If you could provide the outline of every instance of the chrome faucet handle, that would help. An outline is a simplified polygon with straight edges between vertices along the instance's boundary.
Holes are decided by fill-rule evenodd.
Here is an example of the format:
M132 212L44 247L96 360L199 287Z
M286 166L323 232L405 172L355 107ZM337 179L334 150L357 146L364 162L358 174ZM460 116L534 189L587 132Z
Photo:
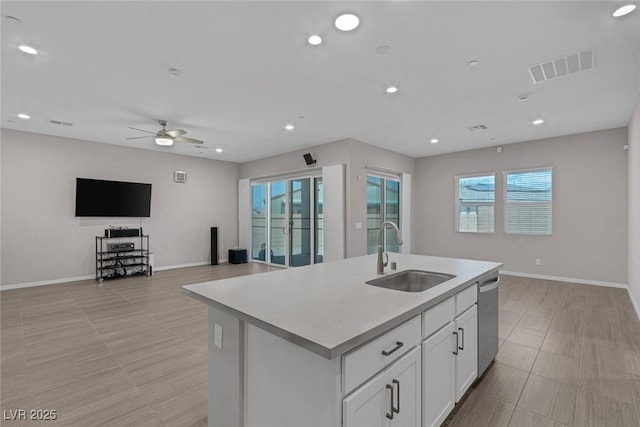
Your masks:
M383 253L383 254L385 258L385 260L383 264L383 267L387 267L389 260L388 253L384 252Z

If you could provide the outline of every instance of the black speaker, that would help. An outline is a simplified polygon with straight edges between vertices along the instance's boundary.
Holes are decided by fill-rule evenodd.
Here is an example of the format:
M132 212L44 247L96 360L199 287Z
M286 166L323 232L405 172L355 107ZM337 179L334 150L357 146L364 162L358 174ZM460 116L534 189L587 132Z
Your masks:
M211 265L218 265L218 228L216 227L211 227Z
M309 166L316 164L316 159L313 159L313 158L311 153L305 153L307 154L303 154L304 159L308 167Z

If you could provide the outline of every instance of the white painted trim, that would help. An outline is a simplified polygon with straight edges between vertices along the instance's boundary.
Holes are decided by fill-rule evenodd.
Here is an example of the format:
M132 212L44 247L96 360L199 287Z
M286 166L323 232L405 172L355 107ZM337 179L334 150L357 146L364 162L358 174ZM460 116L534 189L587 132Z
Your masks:
M628 286L625 284L610 282L602 281L597 281L585 279L574 278L559 276L544 275L527 273L515 272L501 270L500 273L501 274L513 276L530 278L574 283L608 287L628 289Z
M639 319L640 319L640 308L637 303L634 297L632 292L631 292L630 288L627 288L631 302Z
M404 243L400 248L402 253L412 253L411 238L412 234L411 227L411 216L412 208L411 210L412 201L411 197L412 191L412 175L407 173L402 173L401 177L400 200L401 205L400 208L401 221L400 222L401 236Z
M95 279L95 274L92 275L80 276L47 280L4 285L0 285L0 291L32 287L79 281ZM159 267L155 268L154 271L162 271L197 266L208 265L210 261L202 261L200 262L192 263ZM227 259L218 260L220 264L229 262Z
M71 277L39 281L19 283L15 284L0 285L0 290L6 290L23 288L50 285L69 282L79 281L91 279L95 279L95 274L90 275Z

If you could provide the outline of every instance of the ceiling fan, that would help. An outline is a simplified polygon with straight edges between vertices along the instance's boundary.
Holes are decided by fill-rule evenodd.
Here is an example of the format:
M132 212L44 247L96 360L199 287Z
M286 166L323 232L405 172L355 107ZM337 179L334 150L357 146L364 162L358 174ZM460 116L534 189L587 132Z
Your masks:
M171 130L167 130L166 127L168 123L166 120L158 120L158 122L162 127L162 129L156 132L149 131L133 127L128 127L131 129L152 134L147 136L125 138L128 140L148 138L155 138L155 143L162 146L172 146L174 142L183 142L195 144L203 144L203 141L183 136L187 133L186 131L181 129Z

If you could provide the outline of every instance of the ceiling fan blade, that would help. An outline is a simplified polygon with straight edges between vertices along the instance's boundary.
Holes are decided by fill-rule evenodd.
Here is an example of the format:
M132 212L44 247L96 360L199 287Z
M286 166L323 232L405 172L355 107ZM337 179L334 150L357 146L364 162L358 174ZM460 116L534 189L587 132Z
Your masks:
M149 138L153 138L154 136L155 135L152 135L148 136L132 137L126 138L126 140L140 139Z
M177 130L169 130L165 132L168 135L172 137L176 137L181 136L187 133L185 130L179 129L175 129Z
M174 141L189 143L198 144L203 144L203 141L186 137L180 136L178 136L174 138Z
M154 134L157 132L153 132L137 128L133 127L127 127L130 129L139 131L149 133Z

